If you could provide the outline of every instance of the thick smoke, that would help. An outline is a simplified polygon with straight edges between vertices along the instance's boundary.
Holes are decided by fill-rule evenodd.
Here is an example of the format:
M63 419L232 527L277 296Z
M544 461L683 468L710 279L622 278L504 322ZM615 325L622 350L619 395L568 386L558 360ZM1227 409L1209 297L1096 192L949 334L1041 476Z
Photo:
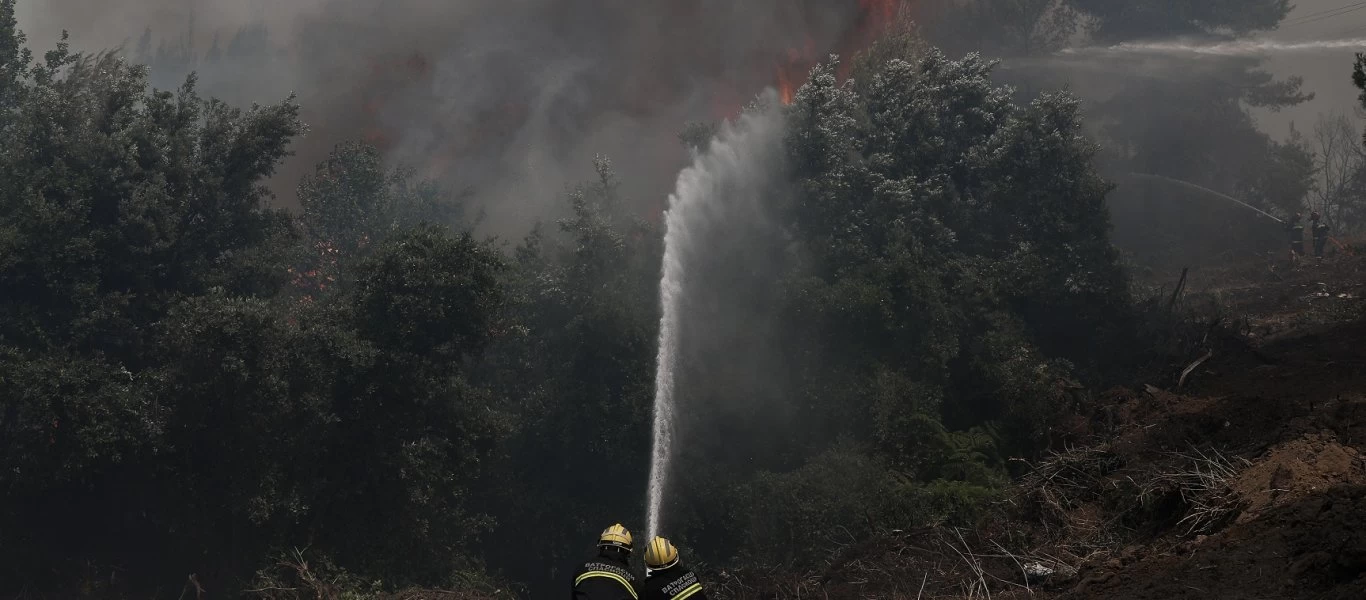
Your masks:
M122 45L135 59L139 45L153 64L155 84L174 86L190 67L199 70L205 91L237 104L274 101L290 91L298 92L311 131L274 185L285 205L292 203L292 183L338 141L363 137L385 149L390 157L459 189L469 189L487 212L488 230L516 235L537 218L552 216L563 186L589 176L594 154L611 155L626 178L624 191L652 215L662 208L669 183L688 158L675 136L684 122L732 116L761 89L787 76L799 81L812 60L828 52L849 50L896 2L861 0L461 0L121 0L22 0L20 19L40 48L61 28L70 29L81 50ZM151 44L141 42L145 29L151 30Z

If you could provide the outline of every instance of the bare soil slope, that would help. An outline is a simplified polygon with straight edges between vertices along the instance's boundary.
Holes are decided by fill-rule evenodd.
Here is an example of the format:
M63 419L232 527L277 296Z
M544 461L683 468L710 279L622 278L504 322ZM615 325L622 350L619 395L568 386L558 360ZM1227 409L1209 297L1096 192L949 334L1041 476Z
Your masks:
M1049 596L1066 598L1155 599L1164 598L1366 598L1366 392L1366 321L1362 321L1363 261L1345 258L1287 273L1267 273L1263 281L1232 288L1215 288L1241 325L1241 338L1215 349L1213 357L1193 373L1186 388L1173 393L1153 387L1122 397L1111 449L1126 463L1189 478L1177 481L1179 496L1153 514L1151 536L1137 538L1113 556L1104 553L1080 562L1076 581L1057 586Z

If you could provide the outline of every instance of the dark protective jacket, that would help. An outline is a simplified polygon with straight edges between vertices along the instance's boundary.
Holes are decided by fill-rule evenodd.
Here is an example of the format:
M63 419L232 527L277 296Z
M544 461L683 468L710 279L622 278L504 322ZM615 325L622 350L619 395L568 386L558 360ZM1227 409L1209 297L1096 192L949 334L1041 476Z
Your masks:
M1322 257L1326 246L1328 229L1327 225L1320 222L1316 222L1312 225L1313 245L1314 253L1316 257Z
M1319 222L1312 223L1312 234L1315 241L1326 240L1329 227L1325 223Z
M608 553L604 552L580 566L574 574L571 600L637 600L636 580L625 561Z
M667 569L653 572L641 586L640 600L707 600L700 581L694 572L686 568L681 563Z

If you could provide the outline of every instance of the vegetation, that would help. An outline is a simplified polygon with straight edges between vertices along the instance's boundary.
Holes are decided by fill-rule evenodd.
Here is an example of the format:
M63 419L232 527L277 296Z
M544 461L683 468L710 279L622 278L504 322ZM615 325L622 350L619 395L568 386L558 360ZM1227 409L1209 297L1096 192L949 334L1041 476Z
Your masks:
M299 184L298 214L270 208L265 183L303 128L295 100L243 110L198 95L193 77L174 92L149 90L147 70L110 55L75 55L63 45L35 60L15 26L14 0L0 2L0 280L0 594L40 597L180 597L187 589L265 597L371 597L412 586L443 586L477 597L561 589L567 569L606 522L641 523L653 382L662 231L629 211L610 160L596 158L597 178L565 194L571 216L510 246L475 237L458 196L386 164L377 149L344 143ZM1080 101L1060 92L1027 97L992 80L993 63L973 54L954 60L910 34L897 34L871 47L841 84L836 59L820 64L784 111L788 194L776 194L769 209L788 247L772 268L748 275L783 349L771 358L785 383L728 418L692 421L727 438L686 448L671 505L671 533L708 562L742 565L806 564L821 558L824 539L935 524L973 524L1009 481L1006 457L1039 455L1068 441L1055 422L1075 408L1081 383L1110 380L1133 355L1098 348L1141 348L1138 315L1111 234L1097 147L1083 135ZM1162 18L1168 34L1194 22L1237 31L1265 29L1285 14L1284 1L1259 8ZM1270 104L1298 101L1298 88L1241 71L1242 92L1167 117L1205 120L1204 109L1259 98ZM1292 145L1268 144L1263 149L1284 171L1260 169L1259 189L1304 188L1304 156ZM1134 164L1163 160L1169 141L1150 139L1133 124L1111 123L1109 136L1132 140ZM1096 19L1104 39L1137 35L1119 14L1080 1L1073 10ZM679 138L699 151L717 128L690 124ZM741 395L721 382L698 387L719 403ZM1167 92L1151 85L1114 101L1123 104ZM1223 115L1230 130L1251 130L1244 112Z
M960 52L984 48L996 54L1031 57L1036 62L1007 70L1002 77L1026 91L1067 86L1086 98L1087 130L1105 149L1097 159L1106 175L1121 185L1108 199L1117 226L1113 242L1142 264L1176 269L1226 255L1282 250L1283 235L1275 222L1215 196L1163 180L1136 179L1133 174L1152 174L1187 182L1237 198L1282 217L1312 208L1324 210L1313 192L1316 170L1324 159L1311 139L1294 135L1280 141L1258 129L1251 109L1279 110L1312 99L1299 77L1275 78L1258 58L1112 57L1098 63L1083 58L1055 60L1051 53L1082 38L1089 44L1104 45L1178 39L1197 42L1235 39L1275 29L1292 7L1286 0L1180 3L1151 0L1006 0L998 2L966 0L967 10L952 12L926 27L926 32L949 31L935 41Z

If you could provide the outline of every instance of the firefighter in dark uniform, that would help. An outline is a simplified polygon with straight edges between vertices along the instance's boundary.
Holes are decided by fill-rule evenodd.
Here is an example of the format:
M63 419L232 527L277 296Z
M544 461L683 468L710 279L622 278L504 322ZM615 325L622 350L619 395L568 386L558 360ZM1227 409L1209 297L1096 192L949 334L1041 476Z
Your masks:
M646 579L641 588L641 600L707 600L700 581L695 573L681 564L678 551L666 538L655 537L646 549L644 557L647 571Z
M603 531L597 545L599 550L597 556L586 561L574 574L571 599L576 600L638 600L635 577L630 571L628 559L632 550L632 535L622 524L614 524Z
M1304 254L1304 227L1301 213L1296 212L1286 223L1286 229L1289 234L1292 256L1292 260Z
M1311 213L1311 226L1314 254L1316 258L1322 259L1328 236L1328 226L1321 221L1321 215L1316 211Z

